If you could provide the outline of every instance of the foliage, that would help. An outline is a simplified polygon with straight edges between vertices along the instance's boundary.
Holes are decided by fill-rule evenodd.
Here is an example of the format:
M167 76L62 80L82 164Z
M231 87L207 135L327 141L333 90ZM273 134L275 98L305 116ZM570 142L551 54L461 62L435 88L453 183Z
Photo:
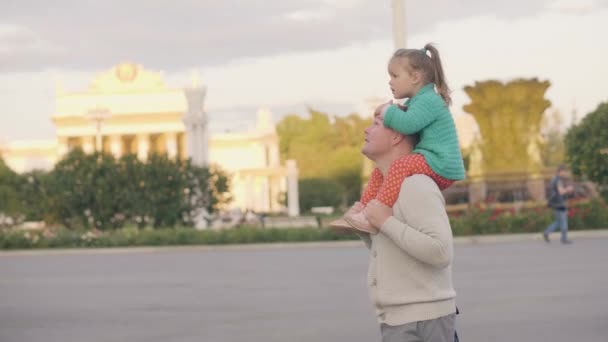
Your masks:
M187 227L155 229L139 229L133 225L125 228L107 231L75 229L47 229L40 231L0 230L0 249L47 248L103 247L152 246L198 245L244 244L251 243L293 242L348 240L359 239L355 234L342 234L326 228L263 228L241 227L219 230L197 230ZM463 214L450 216L453 234L459 236L510 233L539 233L553 220L552 211L546 208L540 208L517 211L513 209L506 209L478 206ZM599 229L608 227L608 206L603 202L596 200L586 203L572 203L568 213L570 230L587 229Z
M585 116L579 124L572 127L567 132L565 141L566 149L566 159L571 168L572 172L576 175L584 177L598 184L605 189L604 195L606 195L608 183L608 103L602 103L592 112Z
M330 206L335 207L339 206L342 201L342 193L344 193L342 186L335 181L329 179L319 178L309 178L307 179L300 179L298 186L299 190L300 208L302 212L309 212L312 207L323 206Z
M341 204L348 204L357 200L360 196L363 179L363 169L364 157L359 153L364 139L364 130L370 123L372 119L365 119L355 114L344 117L335 117L331 119L327 114L310 109L308 119L293 115L287 116L277 124L277 132L280 138L280 152L282 160L295 159L298 164L300 179L317 178L330 179L341 185L340 194ZM300 190L300 202L307 201Z
M87 154L77 149L72 151L56 164L53 170L47 173L39 171L18 175L7 168L0 167L0 212L7 216L11 214L31 220L43 220L49 224L60 224L71 229L88 229L95 228L100 230L117 229L132 221L140 228L150 225L154 227L173 227L179 225L191 226L202 211L212 214L230 200L227 175L217 167L207 168L195 166L188 160L171 159L163 155L151 155L146 163L142 162L133 155L127 155L117 160L112 155L99 153Z
M20 202L19 189L21 182L20 177L6 165L0 157L0 227L6 225L17 223L23 219L22 206Z
M473 235L515 233L535 233L544 230L554 219L552 210L543 207L539 207L518 211L513 208L506 209L489 206L478 205L461 215L452 215L450 221L454 235ZM600 229L608 227L608 205L601 200L594 200L589 202L579 203L570 200L568 213L570 230L589 229Z
M330 229L308 228L280 228L264 229L245 227L221 230L198 230L184 227L173 229L139 229L131 227L110 231L86 230L69 230L65 229L37 231L22 231L14 230L0 231L0 249L52 248L117 247L150 246L204 245L238 244L255 243L290 242L327 241L359 239L355 234L342 234Z

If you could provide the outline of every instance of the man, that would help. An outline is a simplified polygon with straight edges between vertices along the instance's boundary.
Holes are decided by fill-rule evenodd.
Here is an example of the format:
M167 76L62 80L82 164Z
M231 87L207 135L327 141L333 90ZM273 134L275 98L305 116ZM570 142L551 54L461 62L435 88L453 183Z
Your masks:
M563 180L566 176L567 171L565 165L560 165L557 170L556 176L552 180L550 184L550 194L548 202L548 206L552 208L554 212L555 221L543 232L543 237L546 242L550 242L549 234L554 231L559 227L561 230L561 240L562 244L570 244L573 242L567 238L568 223L567 208L565 195L573 192L574 189L572 185L564 186Z
M383 342L408 342L412 341L451 342L455 340L455 321L456 309L451 267L453 256L453 243L451 229L445 207L444 199L438 187L432 179L423 175L416 175L406 178L402 183L398 199L392 209L375 200L369 203L364 212L373 227L371 232L357 232L370 250L368 277L369 295L380 325ZM413 137L403 135L384 126L381 113L377 109L372 125L365 130L365 142L362 153L374 162L384 175L393 161L412 151L415 142ZM359 212L363 208L357 202L350 212Z

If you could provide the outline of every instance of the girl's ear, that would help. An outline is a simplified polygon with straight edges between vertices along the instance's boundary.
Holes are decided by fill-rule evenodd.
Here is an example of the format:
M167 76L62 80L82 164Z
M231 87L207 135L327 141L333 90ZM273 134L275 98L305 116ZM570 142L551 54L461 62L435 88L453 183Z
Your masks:
M415 84L423 83L423 75L421 71L412 71L412 76L411 74L412 80Z

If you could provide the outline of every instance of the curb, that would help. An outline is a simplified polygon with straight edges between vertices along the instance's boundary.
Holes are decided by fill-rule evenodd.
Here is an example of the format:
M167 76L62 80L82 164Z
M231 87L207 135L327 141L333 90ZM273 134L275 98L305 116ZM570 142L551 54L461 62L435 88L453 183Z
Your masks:
M243 251L304 248L302 249L321 248L345 248L362 247L363 243L358 240L342 241L301 242L289 243L266 243L223 245L166 246L156 247L127 247L105 248L84 248L62 249L33 249L0 251L0 257L19 256L77 255L103 255L172 252L204 252L227 251ZM473 245L507 243L530 241L543 241L542 234L538 233L483 235L455 237L453 242L457 245ZM600 229L596 230L568 231L569 238L577 239L608 238L608 229Z
M504 243L528 241L543 241L542 232L536 233L507 234L485 235L481 235L457 237L454 238L455 244L483 244ZM608 238L608 229L599 229L595 230L568 231L568 238L577 239ZM559 235L559 231L556 231L555 234Z

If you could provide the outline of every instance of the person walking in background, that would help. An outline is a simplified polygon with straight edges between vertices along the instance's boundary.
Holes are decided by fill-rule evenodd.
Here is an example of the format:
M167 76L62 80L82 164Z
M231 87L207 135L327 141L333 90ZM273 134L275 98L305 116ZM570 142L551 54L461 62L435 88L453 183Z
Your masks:
M573 242L567 238L568 224L567 205L565 195L572 193L574 189L572 185L565 186L564 181L567 171L565 165L560 165L555 176L550 183L550 194L548 202L548 206L553 209L555 218L554 222L549 225L543 233L543 237L546 242L550 242L549 234L559 228L561 229L561 242L564 244L569 244Z

